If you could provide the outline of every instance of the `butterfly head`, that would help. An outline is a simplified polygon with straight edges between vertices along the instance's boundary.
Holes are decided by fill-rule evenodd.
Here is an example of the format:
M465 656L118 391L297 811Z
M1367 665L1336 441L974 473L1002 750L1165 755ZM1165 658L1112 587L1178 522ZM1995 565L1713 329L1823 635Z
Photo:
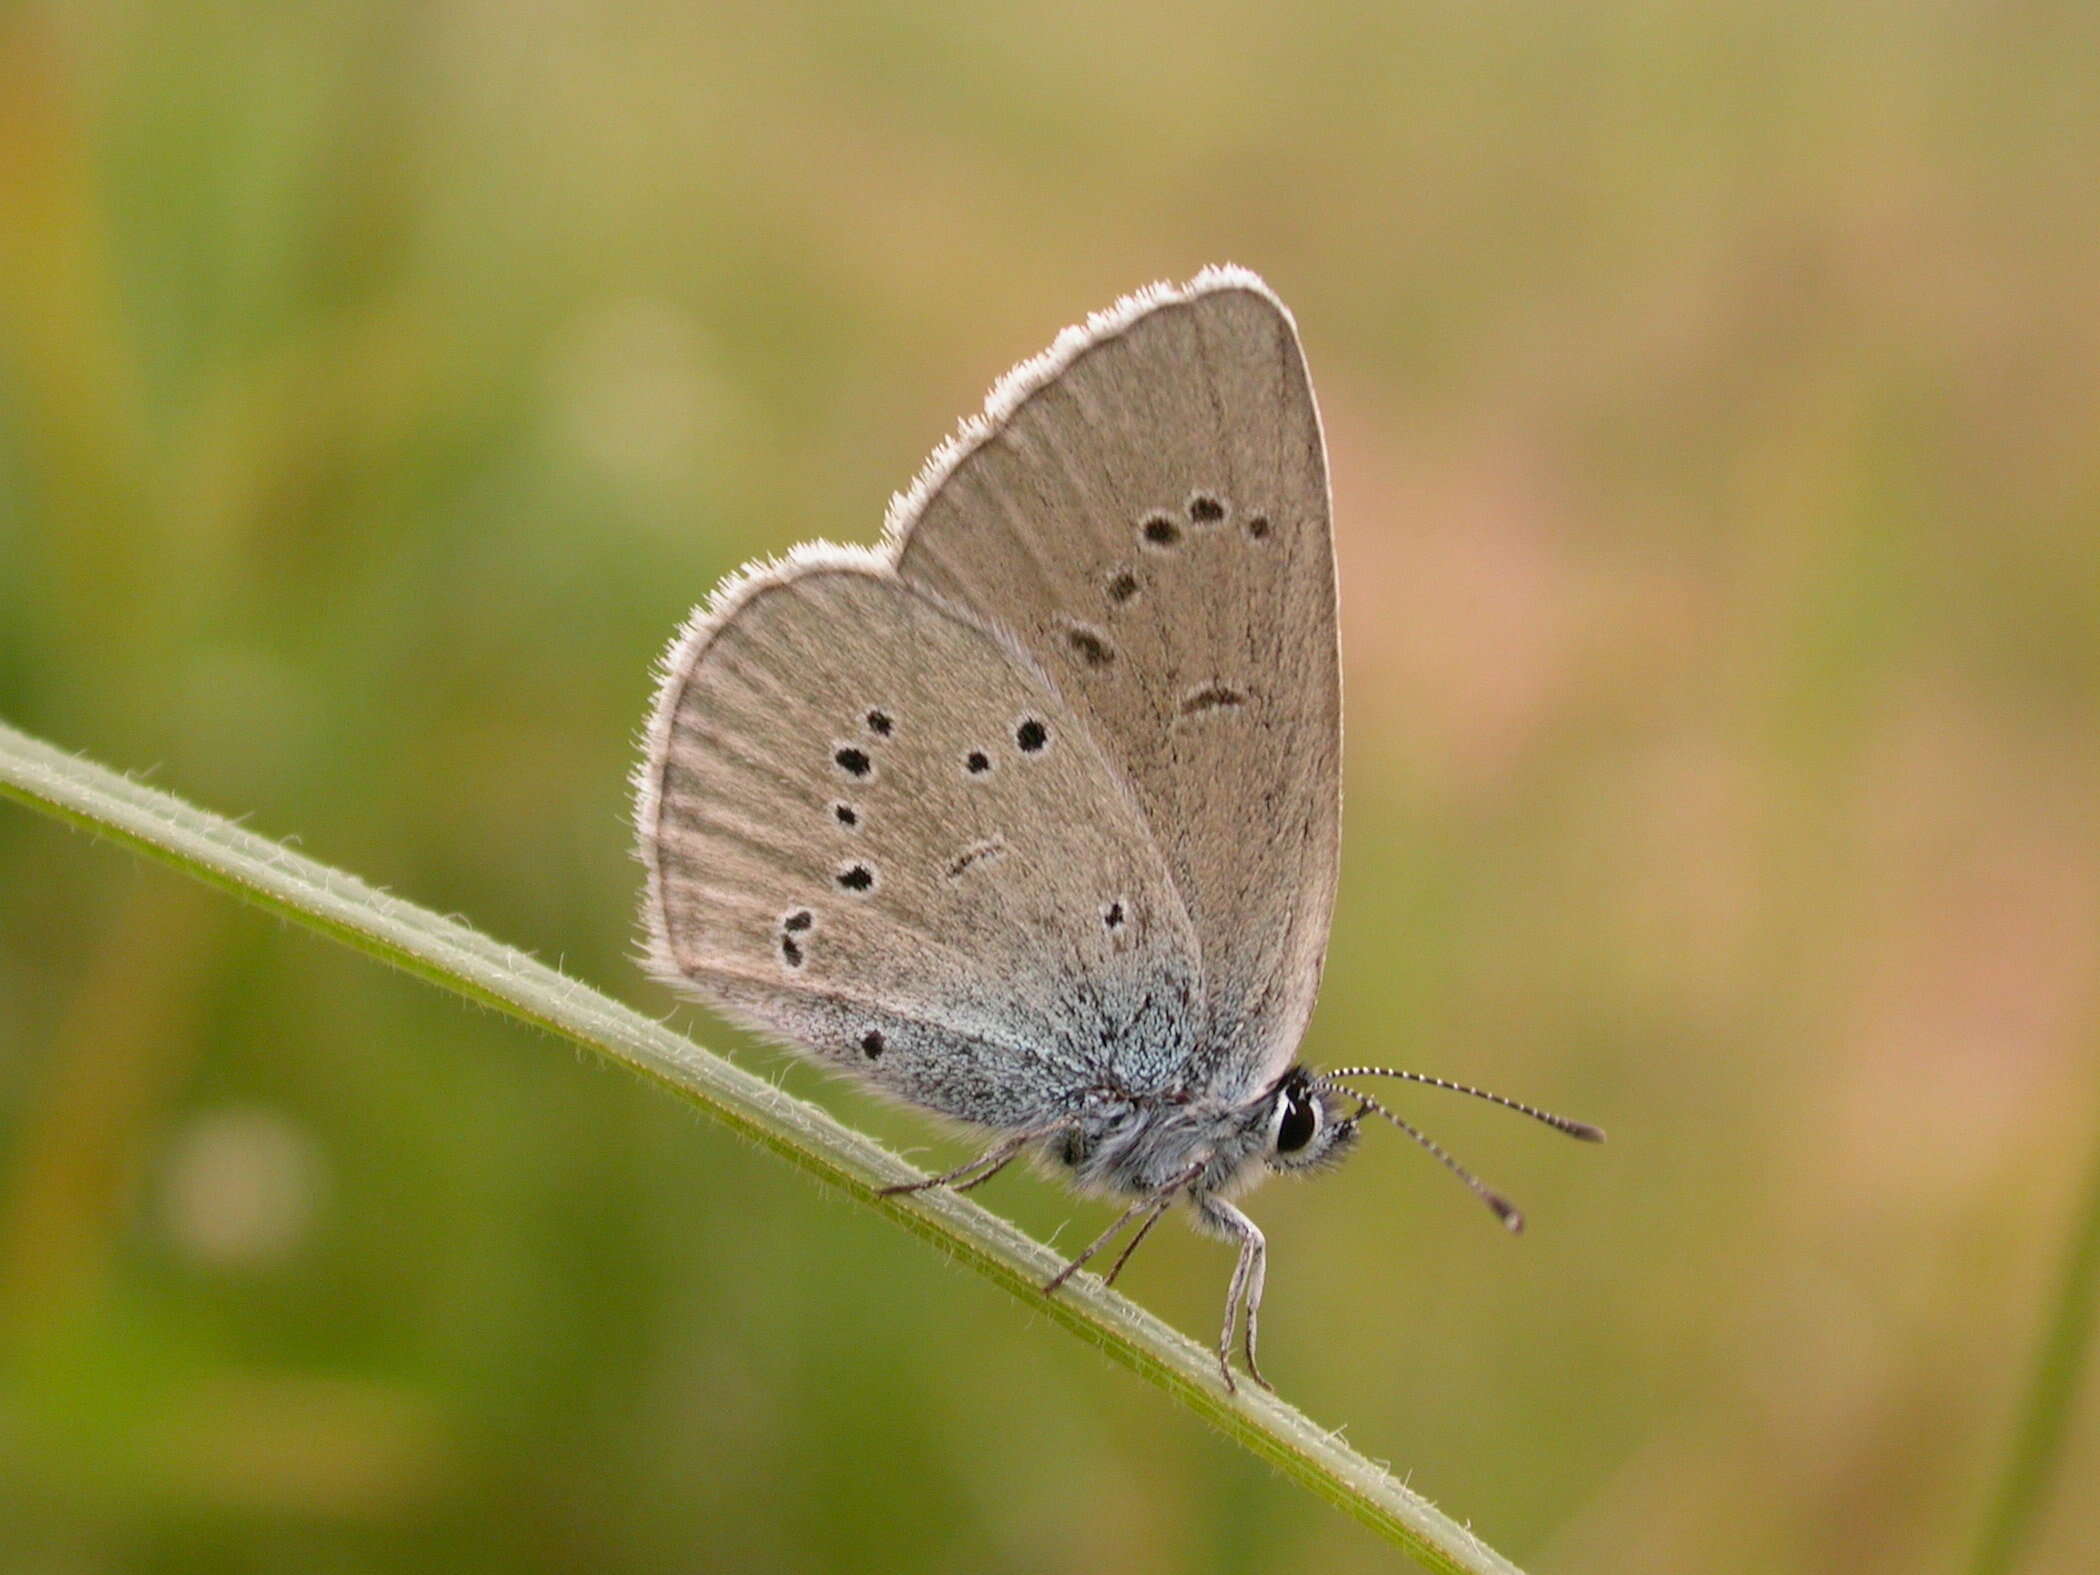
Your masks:
M1357 1117L1362 1113L1342 1114L1339 1094L1323 1086L1302 1066L1293 1066L1267 1096L1264 1159L1269 1168L1280 1171L1307 1171L1339 1162L1358 1138Z

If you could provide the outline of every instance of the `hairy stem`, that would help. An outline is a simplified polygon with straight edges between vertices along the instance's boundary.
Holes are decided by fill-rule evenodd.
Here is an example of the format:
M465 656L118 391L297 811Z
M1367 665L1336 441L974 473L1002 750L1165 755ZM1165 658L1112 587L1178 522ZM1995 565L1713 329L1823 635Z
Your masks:
M0 724L0 794L139 851L197 879L463 996L612 1059L664 1085L724 1124L973 1268L1179 1401L1231 1439L1408 1552L1428 1569L1472 1575L1516 1575L1514 1566L1384 1470L1274 1396L1244 1385L1236 1398L1222 1390L1213 1355L1089 1275L1078 1276L1047 1302L1038 1288L1061 1266L1058 1256L1005 1221L946 1189L884 1197L878 1189L918 1178L904 1160L820 1110L583 984L514 949L163 793L86 762Z

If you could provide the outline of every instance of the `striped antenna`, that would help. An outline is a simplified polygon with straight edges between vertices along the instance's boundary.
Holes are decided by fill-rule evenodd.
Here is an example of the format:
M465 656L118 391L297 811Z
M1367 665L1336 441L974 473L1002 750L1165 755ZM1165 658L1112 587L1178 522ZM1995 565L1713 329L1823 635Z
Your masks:
M1356 1113L1358 1118L1367 1111L1375 1112L1399 1128L1426 1150L1482 1199L1513 1234L1523 1232L1524 1216L1508 1199L1481 1181L1436 1142L1411 1124L1375 1100L1357 1090L1323 1079L1323 1084L1360 1101L1363 1108Z
M1374 1067L1345 1067L1318 1074L1322 1079L1335 1079L1373 1075L1398 1079L1459 1093L1483 1100L1517 1112L1582 1141L1600 1143L1607 1139L1604 1130L1596 1126L1551 1113L1483 1089L1430 1075L1405 1070Z

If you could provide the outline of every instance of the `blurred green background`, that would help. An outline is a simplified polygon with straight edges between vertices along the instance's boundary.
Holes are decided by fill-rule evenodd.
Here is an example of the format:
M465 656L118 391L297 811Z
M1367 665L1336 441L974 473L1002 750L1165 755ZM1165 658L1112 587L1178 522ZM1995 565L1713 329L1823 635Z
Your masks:
M1349 740L1344 879L1313 1061L1384 1059L1481 1082L1606 1124L1602 1153L1425 1091L1403 1106L1530 1210L1518 1243L1392 1133L1333 1178L1256 1195L1273 1247L1265 1364L1288 1394L1528 1566L1560 1572L1915 1571L1959 1563L2004 1450L2100 1114L2100 10L2076 4L1299 5L259 4L160 2L0 8L0 714L525 946L654 1011L670 1003L635 971L625 780L658 648L721 574L808 535L872 540L887 496L1004 368L1128 288L1227 258L1261 269L1298 314L1329 428L1342 560ZM632 1080L26 813L0 809L0 1571L1373 1570L1394 1555L1009 1299ZM2027 1569L2100 1568L2100 1392L2090 1380ZM1204 1339L1230 1267L1222 1246L1162 1229L1124 1283ZM686 1012L681 1022L932 1161L964 1150ZM1107 1215L1017 1171L983 1195L1036 1232L1083 1242Z

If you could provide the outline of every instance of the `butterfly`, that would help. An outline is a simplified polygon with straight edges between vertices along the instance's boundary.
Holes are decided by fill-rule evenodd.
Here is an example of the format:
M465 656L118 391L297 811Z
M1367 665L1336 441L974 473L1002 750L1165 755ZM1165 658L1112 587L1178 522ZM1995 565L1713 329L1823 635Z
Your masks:
M1599 1129L1435 1077L1367 1066L1317 1072L1293 1060L1319 987L1339 868L1341 710L1336 575L1323 433L1293 317L1253 272L1222 266L1129 296L1013 369L893 503L879 548L810 543L734 574L688 622L667 653L635 791L648 963L655 975L745 1024L908 1103L996 1134L975 1160L916 1186L975 1187L1027 1152L1127 1206L1045 1289L1051 1293L1130 1227L1108 1281L1175 1202L1238 1250L1217 1355L1227 1388L1236 1329L1254 1379L1267 1243L1232 1197L1269 1172L1307 1171L1340 1160L1375 1113L1428 1148L1517 1229L1522 1216L1415 1128L1348 1080L1387 1075L1479 1095L1593 1141Z

